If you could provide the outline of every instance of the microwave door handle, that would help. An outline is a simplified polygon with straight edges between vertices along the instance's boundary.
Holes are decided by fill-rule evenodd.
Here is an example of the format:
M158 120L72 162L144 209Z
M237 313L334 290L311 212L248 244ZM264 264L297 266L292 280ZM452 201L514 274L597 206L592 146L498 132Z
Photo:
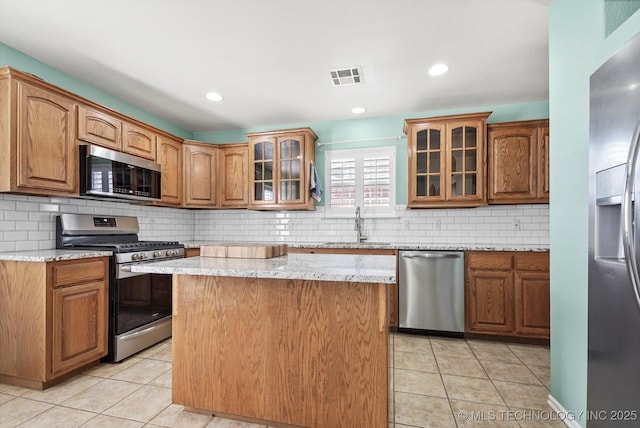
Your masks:
M636 234L639 232L634 218L640 215L638 207L634 208L634 204L640 202L640 199L633 197L636 190L635 182L636 181L638 157L640 150L640 120L638 120L632 138L626 166L622 202L621 206L623 221L623 231L622 235L623 243L623 247L627 270L631 279L631 283L638 308L640 309L640 274L638 270L638 266L636 254Z

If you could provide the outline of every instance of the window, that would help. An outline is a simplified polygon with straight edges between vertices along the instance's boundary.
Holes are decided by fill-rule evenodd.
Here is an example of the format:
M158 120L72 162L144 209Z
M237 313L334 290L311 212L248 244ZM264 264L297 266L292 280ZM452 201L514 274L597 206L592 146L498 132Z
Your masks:
M353 215L357 206L361 208L362 216L384 216L393 215L395 203L395 146L360 149L336 150L326 150L325 155L325 166L326 200L325 205L326 215L331 216Z

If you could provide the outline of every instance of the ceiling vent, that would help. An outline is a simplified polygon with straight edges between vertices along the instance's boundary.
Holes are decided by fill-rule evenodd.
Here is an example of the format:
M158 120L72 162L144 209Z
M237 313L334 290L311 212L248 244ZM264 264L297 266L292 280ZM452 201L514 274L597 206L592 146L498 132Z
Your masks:
M359 67L349 67L330 71L330 75L332 82L334 86L339 86L353 84L357 84L362 82L362 73Z

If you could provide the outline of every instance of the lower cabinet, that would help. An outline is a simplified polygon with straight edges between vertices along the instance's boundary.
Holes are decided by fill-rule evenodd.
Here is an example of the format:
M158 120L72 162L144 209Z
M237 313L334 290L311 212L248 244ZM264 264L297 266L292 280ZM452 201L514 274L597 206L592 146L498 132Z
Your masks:
M66 261L44 262L0 261L0 349L0 382L24 386L37 389L43 389L56 383L66 375L100 359L107 354L108 316L108 257L101 257Z
M506 336L548 339L550 334L550 297L549 252L508 252L470 251L465 254L465 333L471 333Z

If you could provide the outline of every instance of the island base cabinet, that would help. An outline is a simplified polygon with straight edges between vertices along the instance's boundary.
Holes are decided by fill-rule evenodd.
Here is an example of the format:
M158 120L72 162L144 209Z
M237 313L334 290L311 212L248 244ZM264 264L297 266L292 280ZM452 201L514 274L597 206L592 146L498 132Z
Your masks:
M187 407L244 419L266 421L277 424L319 428L388 427L388 285L324 281L173 275L173 402Z

